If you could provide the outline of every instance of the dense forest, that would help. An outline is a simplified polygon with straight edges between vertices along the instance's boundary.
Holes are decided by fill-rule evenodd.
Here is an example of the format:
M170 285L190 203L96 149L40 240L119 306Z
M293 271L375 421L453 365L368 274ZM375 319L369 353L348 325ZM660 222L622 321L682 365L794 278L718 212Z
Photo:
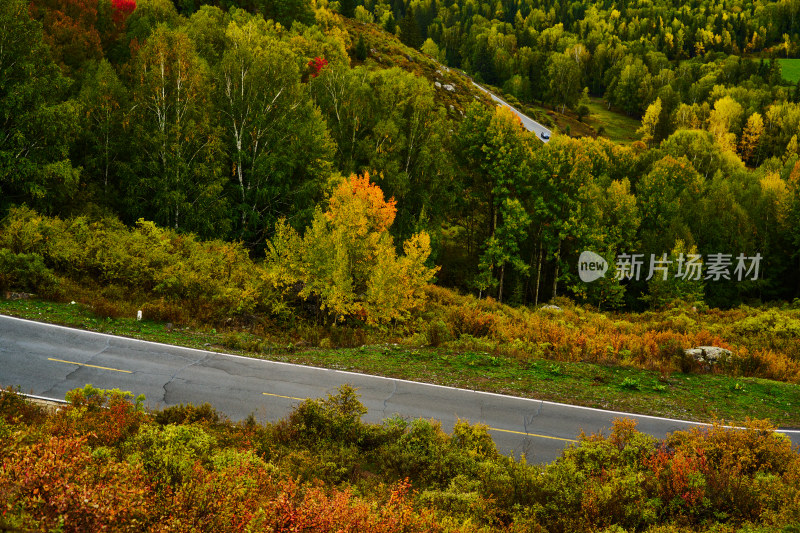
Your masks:
M240 243L252 259L268 258L274 286L307 299L315 294L336 316L365 316L365 305L387 320L402 319L402 314L376 310L393 271L412 302L419 283L430 281L511 303L538 304L563 294L603 309L657 307L674 300L723 306L798 297L800 193L800 88L784 82L776 57L796 57L798 36L792 33L800 2L543 2L358 2L139 0L7 0L0 5L0 210L7 226L40 216L132 227L143 220L201 238ZM446 66L463 70L537 111L541 105L582 119L589 97L602 97L609 108L641 119L640 141L622 145L602 135L574 138L564 131L545 144L523 129L513 114L485 104L468 82ZM588 249L612 262L621 252L660 258L672 265L648 281L610 276L589 285L577 277L578 256ZM694 253L710 264L713 254L729 254L726 274L681 280L674 272ZM338 279L367 304L356 306L308 280ZM35 246L7 246L5 262L35 261ZM358 263L388 257L369 272L336 272L336 262ZM739 256L762 258L758 275L736 276ZM443 87L437 77L452 75L462 83ZM358 222L375 240L345 229Z

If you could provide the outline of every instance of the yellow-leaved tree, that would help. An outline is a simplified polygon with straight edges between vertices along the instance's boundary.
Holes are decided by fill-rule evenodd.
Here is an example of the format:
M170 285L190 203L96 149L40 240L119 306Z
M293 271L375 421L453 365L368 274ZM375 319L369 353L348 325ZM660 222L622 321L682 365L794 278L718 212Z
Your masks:
M353 175L340 182L334 189L326 209L317 208L312 222L302 237L282 219L277 225L275 235L268 245L264 274L265 280L285 295L295 294L305 301L316 302L328 318L339 321L349 317L360 318L371 324L407 319L425 300L424 287L430 282L438 269L429 267L425 264L431 250L429 234L422 232L414 235L403 244L404 255L398 256L389 230L397 214L394 199L385 200L382 190L365 175Z

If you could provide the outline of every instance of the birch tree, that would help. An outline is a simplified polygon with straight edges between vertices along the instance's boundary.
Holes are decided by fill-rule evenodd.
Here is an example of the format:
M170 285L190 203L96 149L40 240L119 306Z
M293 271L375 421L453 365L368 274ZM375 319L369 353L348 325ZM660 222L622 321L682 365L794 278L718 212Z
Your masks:
M220 169L218 133L213 125L209 99L210 87L207 68L197 55L187 34L160 25L138 53L135 68L136 81L131 119L131 126L138 141L136 159L139 180L129 184L129 195L136 203L132 210L163 225L204 233L219 232L223 217L223 177Z
M226 32L227 46L216 73L226 151L230 159L234 194L231 199L236 207L236 236L253 244L262 240L264 227L271 227L278 218L293 212L310 211L320 195L322 182L329 171L333 147L320 114L313 106L301 85L298 63L290 48L273 35L269 24L258 17L241 24L231 21Z

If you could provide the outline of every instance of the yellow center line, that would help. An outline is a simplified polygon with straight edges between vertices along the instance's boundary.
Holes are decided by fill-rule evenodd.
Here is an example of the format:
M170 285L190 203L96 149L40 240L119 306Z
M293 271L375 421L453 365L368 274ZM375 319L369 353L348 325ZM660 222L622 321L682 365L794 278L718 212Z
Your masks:
M523 432L510 430L501 429L489 427L488 429L491 431L496 431L509 433L541 438L556 440L575 443L579 442L578 440L549 436L537 434Z
M71 364L93 368L99 369L119 372L126 373L133 373L132 371L112 368L94 365L76 362L63 360L52 358L48 358L48 360L67 364Z
M262 394L264 395L282 398L302 401L308 399L306 398L302 398L287 396L276 394L264 392Z

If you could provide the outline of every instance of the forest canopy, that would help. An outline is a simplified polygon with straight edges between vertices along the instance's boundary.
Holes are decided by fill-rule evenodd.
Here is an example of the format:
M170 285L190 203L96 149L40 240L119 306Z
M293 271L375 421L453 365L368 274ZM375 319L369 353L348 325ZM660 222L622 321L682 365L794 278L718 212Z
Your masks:
M614 4L589 2L362 1L159 0L7 0L0 5L0 215L24 205L39 215L134 226L140 219L200 239L239 244L252 261L264 261L275 291L291 290L331 313L371 320L402 320L418 297L419 286L403 294L389 289L412 270L419 279L438 283L510 303L537 304L563 294L602 308L661 306L675 300L718 306L797 297L800 154L800 89L784 80L777 59L797 57L796 19L800 2L646 2ZM601 134L573 138L564 130L546 144L524 129L512 113L484 105L465 78L456 86L439 83L449 68L459 68L534 110L543 107L582 119L592 98L641 122L636 143L620 145ZM705 269L721 254L730 261L730 279L658 280L605 278L591 285L578 279L578 257L588 249L612 263L622 253L658 258L675 267L689 255L702 257ZM373 228L375 240L360 241L335 214L344 176L368 176L360 190L378 190L392 212L391 223ZM376 260L382 275L331 266L360 254ZM737 257L760 258L758 274L739 281L733 274Z

